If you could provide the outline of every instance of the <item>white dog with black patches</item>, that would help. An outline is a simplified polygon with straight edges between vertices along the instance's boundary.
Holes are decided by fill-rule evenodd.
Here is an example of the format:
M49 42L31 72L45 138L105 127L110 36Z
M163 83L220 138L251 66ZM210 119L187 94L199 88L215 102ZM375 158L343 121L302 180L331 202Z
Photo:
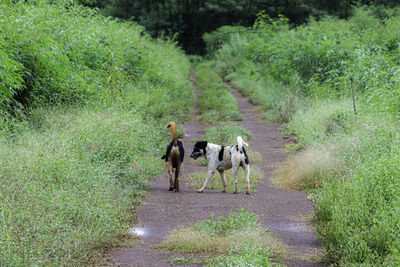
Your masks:
M223 146L210 143L206 141L198 141L195 145L192 154L189 156L194 159L204 156L208 162L208 171L206 179L202 187L196 192L202 193L207 186L208 183L217 170L219 173L224 187L223 192L226 192L226 180L224 171L232 168L232 170L235 186L234 194L238 194L237 185L237 175L240 165L243 169L245 174L246 184L246 194L250 194L250 186L249 175L250 171L249 162L244 145L247 146L249 145L243 140L241 136L237 136L237 140L238 144L231 146Z

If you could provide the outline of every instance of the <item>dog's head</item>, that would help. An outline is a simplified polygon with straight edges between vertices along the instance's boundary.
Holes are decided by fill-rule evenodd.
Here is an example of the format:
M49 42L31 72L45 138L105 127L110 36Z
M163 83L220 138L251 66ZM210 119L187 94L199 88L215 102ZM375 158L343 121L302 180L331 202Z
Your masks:
M196 159L206 154L207 141L197 141L195 144L193 151L190 156L191 158Z

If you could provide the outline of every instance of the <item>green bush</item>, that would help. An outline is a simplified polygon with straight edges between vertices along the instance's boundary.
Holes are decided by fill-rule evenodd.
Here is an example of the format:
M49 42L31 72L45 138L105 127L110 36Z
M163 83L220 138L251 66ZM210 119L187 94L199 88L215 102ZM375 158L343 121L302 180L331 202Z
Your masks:
M242 26L222 26L210 34L211 33L204 33L202 37L202 38L206 45L206 53L210 56L216 51L226 42L230 39L232 34L237 33L242 33L246 31L246 28Z
M263 266L267 267L272 266L278 266L278 264L274 264L271 260L271 256L269 250L265 248L260 248L255 245L249 242L244 244L234 246L230 251L228 255L224 255L216 257L212 259L208 262L207 266L217 266L221 267L238 266Z
M287 126L287 133L295 134L298 136L299 146L304 148L319 142L324 142L333 135L339 135L344 133L349 130L349 128L353 127L353 121L355 120L355 116L352 110L352 103L347 99L337 101L329 101L315 102L309 107L305 109L299 109L292 117Z

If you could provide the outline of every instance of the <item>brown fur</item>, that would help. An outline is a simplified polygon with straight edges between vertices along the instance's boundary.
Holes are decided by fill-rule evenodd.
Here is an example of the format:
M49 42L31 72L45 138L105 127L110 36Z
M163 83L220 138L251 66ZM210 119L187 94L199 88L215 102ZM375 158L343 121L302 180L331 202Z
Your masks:
M168 159L166 163L169 176L170 185L169 190L170 191L176 190L175 191L175 192L179 192L179 185L182 167L183 163L182 164L183 155L181 156L181 152L178 146L178 138L176 128L176 126L174 122L170 122L167 126L167 128L171 128L171 133L173 140L173 145L168 156ZM173 172L175 168L175 179L173 176ZM183 143L180 139L179 142L182 142L183 147Z

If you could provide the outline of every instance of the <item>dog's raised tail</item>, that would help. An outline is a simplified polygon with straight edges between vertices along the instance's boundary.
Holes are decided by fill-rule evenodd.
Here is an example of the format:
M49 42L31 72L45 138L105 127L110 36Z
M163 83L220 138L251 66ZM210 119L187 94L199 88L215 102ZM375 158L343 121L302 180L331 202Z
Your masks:
M177 141L178 137L177 135L176 124L174 122L170 122L167 126L167 128L171 128L171 131L172 137L174 141L174 145L177 145Z
M238 146L239 150L242 150L243 145L247 147L248 147L248 143L245 142L241 136L238 136L237 138Z

